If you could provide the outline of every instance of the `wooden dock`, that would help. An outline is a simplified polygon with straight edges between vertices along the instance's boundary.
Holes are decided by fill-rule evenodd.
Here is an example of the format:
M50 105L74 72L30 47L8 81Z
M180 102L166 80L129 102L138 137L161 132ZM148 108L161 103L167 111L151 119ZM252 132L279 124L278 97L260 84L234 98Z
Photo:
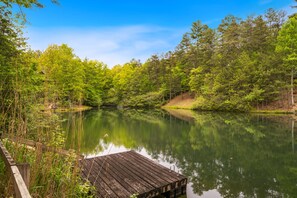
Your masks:
M132 195L136 196L140 198L145 197L154 197L162 195L168 198L176 197L186 193L187 178L184 176L156 163L153 161L133 151L128 151L126 152L97 157L81 160L83 178L88 179L92 185L96 188L96 193L98 197L115 198L128 198Z

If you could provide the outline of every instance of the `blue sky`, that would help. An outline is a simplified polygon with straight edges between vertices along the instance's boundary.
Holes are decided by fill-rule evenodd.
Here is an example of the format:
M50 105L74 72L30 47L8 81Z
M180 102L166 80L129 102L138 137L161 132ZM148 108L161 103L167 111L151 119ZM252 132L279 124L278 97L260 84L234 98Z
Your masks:
M28 42L31 48L43 50L50 44L58 44L65 43L72 47L77 55L82 58L96 59L107 63L110 67L116 64L122 64L129 61L133 58L139 59L143 62L153 54L166 52L170 50L174 50L175 46L179 43L183 34L190 29L192 23L197 20L200 20L211 27L215 28L226 15L231 14L243 18L249 15L255 15L262 14L269 8L282 9L292 13L290 6L294 4L294 0L181 0L83 0L59 0L60 5L51 4L49 0L40 0L47 6L42 9L35 8L22 10L27 16L29 23L25 31L25 35L29 38Z

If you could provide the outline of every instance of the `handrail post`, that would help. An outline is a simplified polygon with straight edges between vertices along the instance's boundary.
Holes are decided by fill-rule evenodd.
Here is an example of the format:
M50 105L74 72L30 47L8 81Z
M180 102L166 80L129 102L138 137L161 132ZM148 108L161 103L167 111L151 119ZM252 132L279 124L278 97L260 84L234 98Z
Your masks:
M29 188L30 182L30 164L28 163L20 163L22 164L17 164L17 166L24 181L27 188Z
M0 140L0 156L2 156L7 168L8 168L13 180L14 185L14 189L16 197L17 198L31 198L31 195L30 195L25 182L19 170L14 161ZM30 169L26 168L24 169L27 169L26 175L27 177L29 176L30 178L30 173L27 171ZM28 165L23 166L26 167L28 167Z

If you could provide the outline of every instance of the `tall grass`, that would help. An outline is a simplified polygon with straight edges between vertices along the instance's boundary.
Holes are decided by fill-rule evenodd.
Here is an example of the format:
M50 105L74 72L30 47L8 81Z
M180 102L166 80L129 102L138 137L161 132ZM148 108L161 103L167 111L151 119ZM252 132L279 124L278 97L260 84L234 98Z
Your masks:
M27 79L20 76L16 73L12 81L13 86L9 87L3 87L7 90L0 91L0 97L4 99L0 104L0 132L5 146L13 158L18 163L29 163L31 168L29 191L33 197L63 198L64 197L93 197L92 193L92 189L87 181L83 181L80 176L80 171L79 160L75 151L70 150L67 155L62 155L57 151L60 149L65 149L65 131L62 130L62 124L61 117L57 114L50 111L42 111L43 107L42 100L39 92L34 92L26 87L31 82ZM3 162L0 159L0 197L12 197L14 193L12 180ZM52 149L51 151L45 151L38 147L27 146L20 139L31 140ZM80 141L78 137L77 141Z
M92 197L92 189L88 182L81 179L80 174L79 158L75 150L70 150L66 156L54 151L44 151L40 148L36 147L31 147L20 142L18 140L14 134L5 134L7 138L3 139L4 144L13 158L18 163L29 163L31 167L30 182L29 190L33 198L34 197ZM58 115L46 112L48 113L38 113L35 118L40 121L37 127L37 124L33 130L26 135L21 137L28 139L37 141L49 148L53 148L57 150L65 148L64 141L65 143L65 133L61 128L61 122ZM6 197L13 196L13 189L11 185L11 181L9 179L9 175L5 174L5 168L4 164L0 162L0 174L1 178L0 187L0 192ZM3 181L1 177L5 178Z

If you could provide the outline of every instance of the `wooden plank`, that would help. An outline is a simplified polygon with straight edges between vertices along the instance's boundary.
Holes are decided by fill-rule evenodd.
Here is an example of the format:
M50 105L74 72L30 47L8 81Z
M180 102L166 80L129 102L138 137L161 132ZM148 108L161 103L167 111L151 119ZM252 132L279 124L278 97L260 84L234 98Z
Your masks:
M183 179L181 178L186 178L186 177L178 173L163 166L143 156L139 154L134 151L132 151L128 153L130 154L128 155L132 155L134 156L144 164L148 164L152 167L153 167L158 170L167 175L170 175L173 179L178 180Z
M116 179L118 178L112 177L114 176L110 173L111 171L111 170L107 163L106 164L105 159L104 157L104 161L100 162L102 163L98 163L98 158L96 158L92 159L96 162L97 166L94 167L99 167L97 174L98 175L102 178L104 178L107 182L109 186L112 186L114 193L119 197L130 197L131 194L127 191L125 187Z
M172 174L172 171L167 171L170 169L166 169L165 172L159 167L154 166L155 162L152 161L148 162L144 161L138 156L133 155L132 152L127 153L127 155L129 155L133 158L146 169L149 171L156 173L159 177L163 177L166 181L167 182L172 183L170 182L175 182L179 180L179 178L175 177L175 174Z
M1 140L0 143L0 153L4 162L7 167L16 165L16 164L13 159L9 153L6 149Z
M159 173L159 177L162 178L167 178L165 185L161 185L163 184L161 182L160 185L161 193L163 193L171 190L176 188L178 185L179 180L173 179L174 180L169 179L171 176L167 174L168 175L162 174L158 171L160 170L156 168L151 169L150 166L152 165L153 161L150 161L150 163L140 163L142 162L137 159L143 156L136 154L139 155L134 158L134 159L143 166L147 168L147 170L158 175ZM130 152L125 155L128 155L132 152Z
M16 196L16 198L31 198L31 195L30 195L25 183L17 167L18 166L12 166L10 167L14 180L14 184Z
M107 194L111 197L129 197L133 194L138 194L139 198L146 197L144 198L153 197L162 194L160 193L168 192L169 196L174 196L180 194L182 189L186 187L187 179L186 177L154 162L133 151L129 151L127 152L119 153L82 160L81 163L83 167L82 176L89 180L97 189L98 196L103 197Z
M152 173L148 173L142 169L141 168L141 167L136 164L132 159L128 159L124 156L122 156L122 153L119 153L118 155L123 162L127 164L126 165L132 168L131 171L134 175L134 173L139 175L139 177L144 179L146 181L152 185L156 188L157 188L161 185L163 185L159 183L163 183L155 177L154 177Z
M144 164L139 163L138 161L128 155L128 151L127 153L120 153L119 156L122 156L124 160L126 160L131 163L132 163L132 166L136 168L145 176L151 178L154 182L155 180L156 186L163 186L167 184L168 182L161 177L156 174L155 171L152 171L145 168Z
M179 187L187 184L187 179L186 177L167 168L162 166L147 158L133 151L129 152L128 151L127 155L132 155L136 161L137 159L137 161L144 166L145 166L151 171L156 173L167 180L170 184L170 188L169 186L166 186L162 187L162 193Z
M119 185L117 189L113 189L115 190L119 190L123 191L121 188L125 189L125 192L127 192L129 196L135 193L137 191L130 186L129 182L126 182L118 171L118 174L116 170L115 172L114 169L107 160L105 157L105 161L99 161L95 159L96 163L101 167L103 166L101 173L105 173L105 176L109 177L107 178L112 178L112 179L117 181ZM120 194L122 194L122 192L116 191L116 195L117 193L120 197ZM111 180L109 179L109 181L113 181Z
M113 156L106 156L109 157L112 159L113 159L113 163L117 164L120 169L123 172L125 172L136 181L140 183L146 187L147 188L155 188L155 186L149 181L143 180L143 176L140 172L139 170L135 169L136 168L132 166L131 162L128 162L124 159L118 154L117 154Z
M96 178L94 182L96 186L97 183L104 182L103 185L108 186L109 186L110 190L111 192L112 190L112 196L121 197L129 197L130 195L130 193L125 190L116 180L116 179L110 176L106 171L106 167L102 167L96 163L95 158L91 159L93 160L88 160L89 162L87 163L93 163L94 161L93 170L89 177L91 176L95 178Z
M154 185L150 183L151 182L146 179L148 178L144 178L142 174L134 170L132 166L127 165L127 163L123 161L122 160L119 156L115 155L117 156L112 156L112 158L116 158L116 164L120 167L121 171L122 169L121 174L124 172L127 173L128 177L135 181L132 183L137 183L143 187L141 188L145 188L145 190L139 192L139 194L142 194L156 189L156 186L152 186Z
M6 136L7 139L12 142L26 145L28 147L37 148L39 146L41 147L42 151L58 153L58 154L63 155L69 156L69 150L66 150L54 147L47 146L39 142L35 142L35 141L22 138L16 137L10 137ZM83 155L76 153L77 156L81 159L83 159Z
M26 185L22 176L16 164L12 158L9 153L4 146L0 140L0 152L3 159L12 176L13 181L14 185L14 189L16 196L16 198L31 198L31 195L30 195Z
M146 188L143 188L138 181L133 180L130 175L129 175L119 166L120 165L114 162L112 157L106 156L106 162L105 160L106 166L110 166L112 171L108 172L115 178L122 184L130 194L130 195L134 194L138 194L144 192L146 192ZM100 163L100 161L97 161L97 163Z
M132 151L128 153L131 154L133 154L138 160L142 161L143 164L148 163L149 163L153 170L157 170L160 171L169 176L173 179L177 181L180 181L181 185L186 185L187 183L187 178L184 176L178 173L163 166L159 164L158 164L151 160L143 156L138 154L134 151Z
M175 191L175 189L180 187L182 184L182 180L180 179L185 179L185 180L184 184L186 185L187 184L187 180L184 176L177 173L163 166L158 164L151 160L139 154L134 151L130 151L130 152L125 153L125 155L132 155L136 161L147 168L151 171L157 173L155 174L159 174L159 176L164 178L165 177L169 183L161 188L162 192L163 193L169 191ZM180 176L181 177L176 177L176 175ZM175 179L173 178L170 177L175 177Z
M28 163L23 163L21 164L17 164L17 168L18 168L23 179L25 183L27 188L29 188L30 180L30 164Z
M150 189L154 189L156 186L157 185L153 185L153 183L149 180L146 179L148 178L144 178L142 173L138 170L134 168L131 164L132 163L127 163L126 161L122 159L122 157L117 154L115 155L110 155L115 161L115 163L119 165L124 168L124 169L127 173L128 174L137 182L142 183L146 188Z
M87 175L86 179L88 179L92 185L96 187L97 192L96 192L98 197L112 197L114 196L114 192L110 188L105 182L105 181L99 178L99 180L98 181L97 175L87 173L90 171L86 169L85 171L85 175ZM90 163L93 163L90 161L84 160L84 164L86 167L90 167ZM98 170L94 168L92 171L96 171Z
M128 160L124 158L118 154L113 154L111 157L115 159L117 164L122 167L123 167L127 168L120 173L124 172L123 171L127 172L130 176L136 178L135 181L136 183L140 183L145 182L145 185L149 185L149 187L147 187L146 191L138 193L138 197L153 197L161 194L161 192L156 183L152 180L143 174L142 170L141 170L134 166L134 165L131 160Z

